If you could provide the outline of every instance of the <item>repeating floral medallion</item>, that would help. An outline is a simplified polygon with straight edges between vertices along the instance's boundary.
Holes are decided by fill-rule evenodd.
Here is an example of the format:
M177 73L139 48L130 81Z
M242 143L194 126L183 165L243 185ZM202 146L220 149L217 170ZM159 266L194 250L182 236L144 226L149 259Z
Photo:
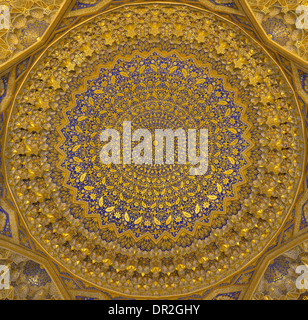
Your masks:
M16 98L9 120L5 146L6 168L9 184L21 214L31 233L51 257L72 273L102 288L130 296L164 297L185 294L211 286L238 271L262 252L284 222L293 203L300 182L304 157L304 143L301 119L293 92L281 71L265 51L239 28L212 14L185 6L158 4L127 6L93 18L69 31L43 53L26 78ZM208 129L209 166L206 174L198 176L189 175L190 164L120 164L102 165L99 152L104 144L99 138L103 129L112 128L121 132L123 121L131 121L133 131L145 127L153 133L155 129ZM175 151L180 151L176 142Z

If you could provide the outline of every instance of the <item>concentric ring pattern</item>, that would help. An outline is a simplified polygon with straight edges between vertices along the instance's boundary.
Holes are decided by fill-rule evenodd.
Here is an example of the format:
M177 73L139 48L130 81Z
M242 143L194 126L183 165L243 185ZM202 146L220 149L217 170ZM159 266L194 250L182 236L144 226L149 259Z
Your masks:
M241 172L248 162L242 154L249 145L245 139L248 133L248 126L240 120L245 108L234 104L234 93L225 92L222 79L209 78L207 68L196 68L192 60L182 61L174 54L164 58L154 51L146 59L135 55L130 62L118 61L112 69L101 69L98 79L87 81L85 93L75 95L73 106L64 111L64 116L67 120L61 131L63 139L59 146L64 158L60 167L67 172L66 184L76 190L76 199L88 203L87 212L100 215L101 224L114 223L119 233L132 233L137 239L145 233L157 240L164 232L176 236L184 228L192 231L197 219L208 225L212 219L211 214L215 210L223 215L224 199L235 196L233 186L244 181ZM174 131L179 128L207 128L211 138L209 142L210 168L205 174L198 176L190 175L190 165L170 164L156 164L154 150L155 146L151 146L153 157L152 165L121 165L103 166L99 155L101 147L100 134L102 129L111 128L121 131L124 121L131 121L132 130L143 128L151 129L154 138L155 129L170 129Z
M43 53L21 87L11 114L5 152L9 184L22 215L31 233L50 256L70 272L103 288L131 296L163 297L184 294L216 284L240 269L260 254L285 220L297 191L303 158L303 132L297 105L292 92L283 74L263 49L239 29L214 15L185 6L156 4L129 6L102 14L69 31ZM107 128L114 128L121 132L123 121L131 121L133 130L147 127L152 133L156 129L209 129L209 165L206 174L198 176L189 175L190 164L103 165L98 156L104 143L100 141L100 133Z

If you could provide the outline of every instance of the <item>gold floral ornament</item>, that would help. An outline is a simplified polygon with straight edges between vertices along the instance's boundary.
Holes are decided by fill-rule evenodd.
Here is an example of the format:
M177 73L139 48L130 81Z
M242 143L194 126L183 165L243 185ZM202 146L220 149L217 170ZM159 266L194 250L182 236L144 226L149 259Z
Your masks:
M52 257L71 272L101 288L132 296L166 297L204 289L233 274L261 252L279 229L287 214L297 191L303 159L303 134L296 102L284 77L269 56L240 30L210 14L186 6L159 5L128 6L94 18L67 33L63 38L49 47L38 62L20 90L9 120L5 149L6 170L10 187L20 211L31 233ZM209 177L193 178L185 175L185 166L152 166L104 166L97 160L101 146L97 142L97 136L106 126L119 128L123 119L132 119L136 127L168 127L170 123L184 128L206 126L210 127L213 136ZM209 223L203 223L202 216L206 211L211 213ZM171 72L177 81L164 81ZM215 130L225 123L223 132ZM227 155L223 148L230 148ZM212 212L213 204L218 206Z
M306 240L298 245L280 255L270 262L256 289L252 298L254 300L300 300L306 298L307 294L307 290L303 287L297 286L299 275L296 271L297 267L301 265L307 265L308 259L308 244Z
M0 41L0 66L23 51L30 46L40 40L47 28L51 23L58 12L61 6L64 2L61 0L43 1L13 0L6 1L0 1L0 5L5 5L9 11L9 27L1 30Z
M258 22L259 22L269 37L274 41L286 48L290 52L295 54L307 60L308 56L307 47L308 49L308 39L307 30L296 28L296 22L300 16L295 10L301 5L307 5L306 1L290 0L292 1L278 0L261 1L259 0L247 0L254 13Z
M0 261L1 265L8 266L10 271L10 284L9 288L0 290L0 299L3 300L62 300L63 298L52 279L49 276L44 266L24 256L7 249L0 248Z

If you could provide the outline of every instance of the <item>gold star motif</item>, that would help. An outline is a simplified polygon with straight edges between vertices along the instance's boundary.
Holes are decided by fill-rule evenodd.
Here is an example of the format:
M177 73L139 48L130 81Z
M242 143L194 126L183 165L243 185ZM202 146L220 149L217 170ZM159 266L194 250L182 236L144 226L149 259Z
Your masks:
M280 164L277 164L272 163L268 164L267 168L269 172L275 172L273 173L278 174L280 172L279 167L280 169ZM268 192L272 192L269 188Z
M135 28L135 24L131 24L126 27L127 35L129 37L134 38L132 37L136 36Z
M37 101L37 106L38 108L42 108L45 112L49 107L49 102L44 100L40 97L39 97Z
M210 206L211 205L207 202L205 202L203 206L205 209L209 208Z
M173 226L170 231L171 233L175 233L176 231ZM156 231L156 230L155 229L155 231Z
M76 69L75 68L76 64L71 62L70 61L67 65L67 69L68 71L72 71Z
M198 32L198 37L197 35L196 39L198 42L199 43L203 43L205 41L205 37L209 34L208 33L202 30Z
M257 72L254 76L249 78L249 80L250 84L254 86L259 82L262 80L262 79L258 73Z
M262 95L260 99L262 100L260 101L264 104L267 104L268 102L273 103L273 98L271 94L269 93L266 95Z
M27 156L30 156L32 154L38 155L39 150L37 146L35 145L31 146L31 147L25 143L24 143L26 151L25 152Z
M271 140L270 144L269 142L269 147L273 149L277 148L279 150L283 149L282 148L282 140L280 139L278 140L274 139L276 140Z
M238 60L234 62L235 68L241 68L243 65L244 63L245 65L246 61L241 55Z
M54 78L54 76L52 75L48 84L48 85L53 87L55 90L61 88L61 81Z
M32 132L34 131L38 132L42 130L41 125L37 123L32 121L33 120L29 120L29 124L28 131Z
M227 47L227 45L223 40L220 44L220 45L217 49L217 53L219 54L223 54L225 51Z
M174 35L178 36L178 37L183 35L183 26L179 24L175 24L175 29L173 33Z
M268 117L267 121L266 122L267 125L270 126L274 125L278 125L279 123L277 116L275 117Z
M159 30L160 24L156 22L154 22L150 24L151 30L150 29L150 34L153 34L155 36L161 32Z
M87 46L83 48L84 52L86 56L92 56L92 55L94 51L93 48L92 50L88 44Z
M105 41L106 45L112 45L115 40L112 36L111 32L109 32L105 34Z

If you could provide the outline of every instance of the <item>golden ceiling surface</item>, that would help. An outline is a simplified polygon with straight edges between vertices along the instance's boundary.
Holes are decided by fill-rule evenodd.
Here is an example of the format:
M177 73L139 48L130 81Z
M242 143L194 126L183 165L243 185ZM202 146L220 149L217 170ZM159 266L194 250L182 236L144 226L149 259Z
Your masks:
M10 266L11 276L10 289L0 290L2 299L234 299L305 299L307 290L296 287L296 267L308 264L308 222L306 156L308 85L306 30L296 28L296 8L303 3L292 1L183 1L167 2L67 1L21 1L0 2L10 8L12 29L1 31L0 86L1 135L0 264ZM153 133L158 128L208 129L208 169L203 175L190 175L191 164L155 164L151 153L149 159L152 164L102 164L100 154L102 146L101 133L106 128L116 129L122 134L124 121L131 121L132 131L146 127ZM155 140L149 144L154 149L157 144Z

